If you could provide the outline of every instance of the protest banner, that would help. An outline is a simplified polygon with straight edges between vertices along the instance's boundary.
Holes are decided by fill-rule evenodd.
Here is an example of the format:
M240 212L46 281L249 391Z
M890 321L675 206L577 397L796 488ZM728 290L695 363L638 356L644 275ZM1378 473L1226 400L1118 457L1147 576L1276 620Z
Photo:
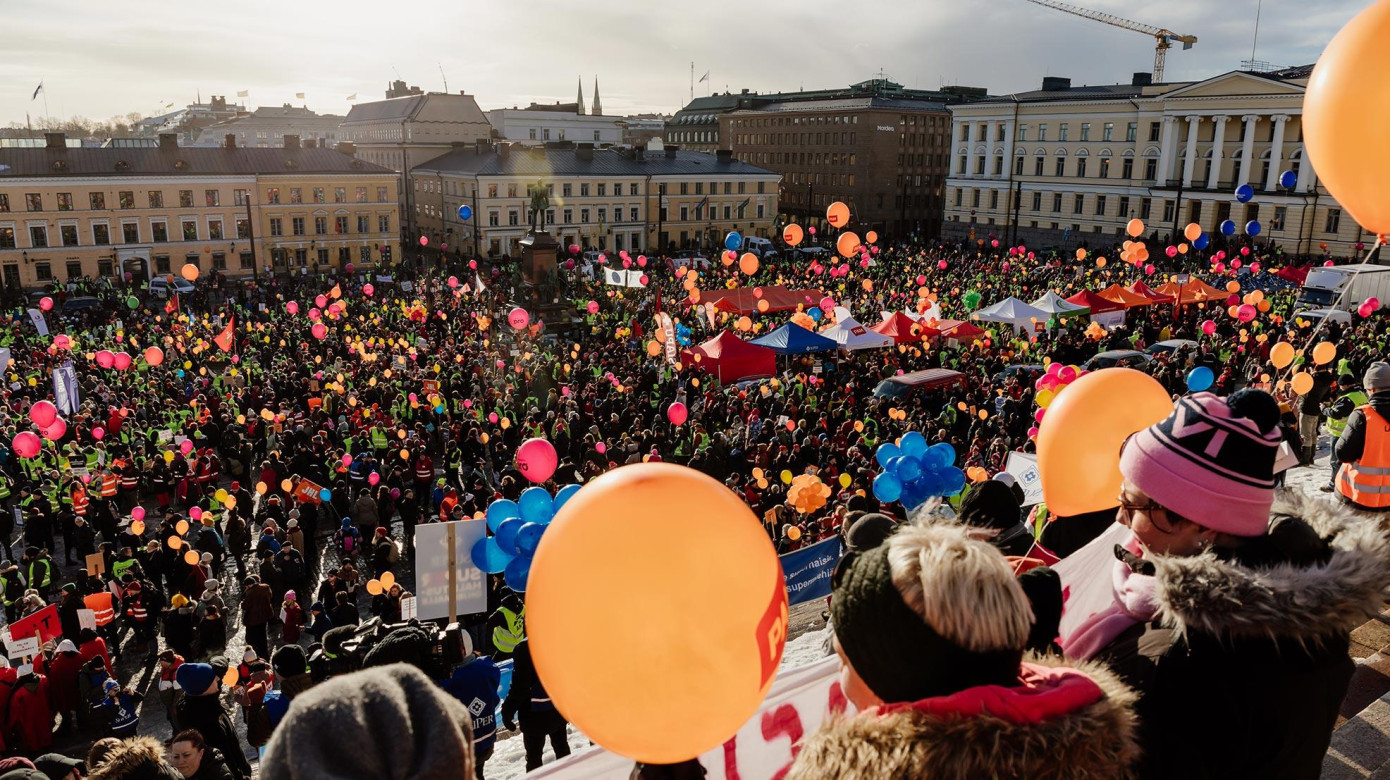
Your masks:
M841 540L837 536L779 557L785 575L789 604L795 605L830 596L832 588L832 574L841 556L842 550Z
M1130 536L1130 528L1115 522L1097 538L1071 555L1052 565L1052 569L1058 575L1063 595L1063 610L1059 625L1059 636L1065 649L1068 639L1082 624L1114 602L1114 580L1111 573L1116 563L1114 548L1116 544L1123 544Z
M475 544L486 536L486 520L478 519L420 525L416 527L417 574L416 601L417 617L422 620L442 618L456 619L460 615L485 612L487 608L486 576L473 562L471 552Z
M417 618L417 597L412 596L410 597L405 597L400 600L401 621L408 621Z
M19 639L37 636L41 644L50 640L60 638L62 633L57 605L49 605L38 612L10 624L10 635L12 639Z
M72 414L76 412L80 404L80 395L74 364L69 360L53 371L54 400L59 412L63 414Z
M90 609L79 609L78 612L79 627L82 629L91 629L95 631L97 627L95 611Z
M49 335L49 330L43 314L39 309L28 308L27 313L37 330L39 336L46 337Z
M758 711L724 744L698 757L708 780L773 780L781 777L794 758L801 740L816 731L832 713L853 712L839 685L840 662L832 657L779 675ZM569 757L533 771L528 777L540 780L629 780L634 762L596 746L578 751Z
M1042 502L1043 496L1042 482L1037 463L1037 454L1010 452L1006 464L1005 471L1014 477L1017 483L1024 493L1023 507L1032 506Z
M40 644L38 636L31 636L20 639L5 638L6 655L10 658L16 660L22 660L38 655Z
M295 500L301 503L321 504L323 500L321 496L322 486L306 479L299 482L295 487L292 495Z

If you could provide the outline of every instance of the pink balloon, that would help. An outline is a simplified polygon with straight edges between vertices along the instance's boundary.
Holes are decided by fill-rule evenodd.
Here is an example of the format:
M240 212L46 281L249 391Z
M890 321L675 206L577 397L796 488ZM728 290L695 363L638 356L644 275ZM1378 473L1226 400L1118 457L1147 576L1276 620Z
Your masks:
M943 259L939 261L937 265L940 270L944 270L948 268L948 264L946 260Z
M164 353L159 347L151 346L144 351L143 356L146 362L151 366L156 366L161 365L164 361Z
M44 428L52 424L59 414L54 404L46 400L42 400L33 404L30 409L29 414L30 419L40 428Z
M1255 319L1257 315L1257 310L1255 306L1248 304L1242 304L1237 311L1237 317L1240 322L1247 323Z
M587 305L587 309L590 314L594 314L598 312L599 308L598 302L591 300Z
M54 305L52 298L45 296L40 301L40 307L42 311L50 311Z
M114 354L107 350L102 350L96 353L96 361L101 368L106 369L112 368L114 361Z
M447 283L450 288L455 288L459 286L459 281L456 276L451 276L447 278Z
M520 330L526 328L530 323L530 317L526 310L520 307L516 307L511 310L508 315L508 322L511 327L516 330Z
M307 314L308 318L312 321L318 321L322 315L322 313L319 308L315 307L311 307Z
M56 418L50 425L40 431L46 439L57 440L62 438L67 433L67 423L61 418Z
M419 243L423 246L427 246L429 242L428 236L420 236Z
M315 297L315 304L317 308L322 309L327 307L328 301L327 297L321 294Z
M819 304L820 308L827 313L833 311L835 305L835 301L831 297L827 296L822 298Z
M36 457L40 452L42 447L42 443L39 436L29 431L23 431L15 435L12 441L12 447L16 454L23 458L28 459Z
M463 403L465 408L470 408L474 405L471 399L465 399Z
M628 258L622 258L622 265L624 269L630 268L631 264L631 260Z
M376 471L369 473L367 480L370 485L374 486L378 484L380 480L380 475Z
M373 296L374 292L374 286L370 283L368 283L363 286L362 291L365 295L369 297Z
M146 515L146 510L141 506L138 505L133 507L130 514L133 521L142 521Z
M290 315L294 315L298 314L299 310L299 304L295 301L289 301L286 305L286 310Z
M1208 319L1201 324L1201 328L1204 334L1209 336L1214 334L1216 329L1216 323L1212 320Z
M179 446L180 451L186 456L195 448L191 439L184 439Z
M1366 299L1362 304L1365 305L1370 306L1372 310L1380 309L1381 303L1377 297L1371 297Z
M674 402L668 408L667 412L668 420L674 425L678 426L684 424L688 418L688 410L684 403L678 402Z
M579 245L575 244L571 244L568 248L570 254L575 255L580 254L581 249Z
M200 521L203 515L203 511L201 507L197 506L190 507L189 513L190 519L194 521Z
M606 443L600 441L595 444L595 450L600 454L606 453Z
M639 255L637 259L637 264L638 262L639 267L645 267L647 263L647 259L645 255Z
M132 363L132 357L127 353L123 351L115 354L113 359L114 363L114 367L118 370L123 371L129 369Z
M639 278L639 284L644 286L648 284L650 280L646 274L642 274Z
M340 460L343 467L347 467L351 465L352 461L352 456L349 454L344 454Z
M310 330L315 339L322 339L326 337L327 333L327 329L325 325L321 323L315 323Z
M477 270L477 260L470 260L468 264L470 270Z
M67 335L59 334L54 337L53 346L58 349L64 350L70 348L70 339Z
M105 435L105 430L100 427L96 427L92 429L91 434L94 439L99 441L103 439Z
M516 458L517 467L529 481L536 483L542 483L549 479L555 471L558 464L557 454L553 445L547 439L533 438L522 443L517 451Z
M497 424L499 420L499 415L495 412L493 412L488 415L489 422L493 424Z

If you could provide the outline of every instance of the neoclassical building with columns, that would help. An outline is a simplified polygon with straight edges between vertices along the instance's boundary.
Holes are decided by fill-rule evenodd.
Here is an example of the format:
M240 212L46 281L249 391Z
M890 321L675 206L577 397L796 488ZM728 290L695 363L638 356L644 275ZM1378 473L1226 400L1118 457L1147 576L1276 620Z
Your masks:
M1258 221L1262 228L1258 241L1275 241L1287 252L1316 254L1324 243L1334 255L1348 255L1368 236L1318 182L1315 169L1304 159L1301 120L1303 94L1312 66L1269 72L1231 72L1199 82L1151 84L1147 74L1136 74L1131 84L1072 87L1068 79L1044 78L1043 89L954 106L943 233L948 236L982 238L989 234L1047 245L1102 244L1122 235L1129 220L1138 217L1163 241L1193 221L1214 236L1223 220L1235 221L1240 239L1248 222ZM1234 191L1246 183L1256 191L1252 201L1239 204ZM1297 180L1292 188L1281 187L1281 175L1292 170Z

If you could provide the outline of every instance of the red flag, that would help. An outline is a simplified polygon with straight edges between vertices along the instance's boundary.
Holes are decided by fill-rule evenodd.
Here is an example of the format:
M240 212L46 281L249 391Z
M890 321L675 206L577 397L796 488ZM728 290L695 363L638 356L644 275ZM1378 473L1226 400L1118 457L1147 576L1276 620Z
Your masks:
M214 338L214 341L222 351L227 352L232 350L234 337L235 320L233 316L221 333Z
M179 310L180 306L177 292L166 302L164 309L166 313L172 314L174 312Z

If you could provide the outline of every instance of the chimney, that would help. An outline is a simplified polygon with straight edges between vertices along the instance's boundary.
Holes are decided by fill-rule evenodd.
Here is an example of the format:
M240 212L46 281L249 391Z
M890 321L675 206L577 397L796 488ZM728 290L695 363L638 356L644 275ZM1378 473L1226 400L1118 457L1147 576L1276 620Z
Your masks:
M355 156L355 144L352 142L346 141L342 141L338 143L336 148L339 153L349 156Z
M66 149L66 141L65 134L60 132L55 133L51 132L44 134L45 140L45 147L49 149Z
M580 143L576 149L576 159L583 161L592 161L594 158L594 148L592 143Z
M286 134L283 138L283 147L286 149L300 149L300 136L293 134Z
M678 151L680 147L677 145L668 145L664 147L666 159L676 159Z
M1153 75L1149 72L1137 72L1133 74L1132 85L1137 87L1150 86L1153 84Z
M720 149L716 151L717 162L727 163L732 161L732 149Z
M642 146L638 146L634 148L634 159L639 162L645 162L645 150Z
M236 135L233 133L224 134L224 147L230 149L236 149Z
M511 145L508 143L499 143L496 148L496 150L502 160L506 161L509 157Z
M1048 76L1043 78L1042 87L1042 91L1049 92L1066 90L1070 88L1071 82L1070 78Z
M475 153L479 155L485 154L492 151L492 145L489 139L476 139L475 144Z
M177 134L171 133L161 133L158 137L159 148L164 149L173 149L178 148Z

